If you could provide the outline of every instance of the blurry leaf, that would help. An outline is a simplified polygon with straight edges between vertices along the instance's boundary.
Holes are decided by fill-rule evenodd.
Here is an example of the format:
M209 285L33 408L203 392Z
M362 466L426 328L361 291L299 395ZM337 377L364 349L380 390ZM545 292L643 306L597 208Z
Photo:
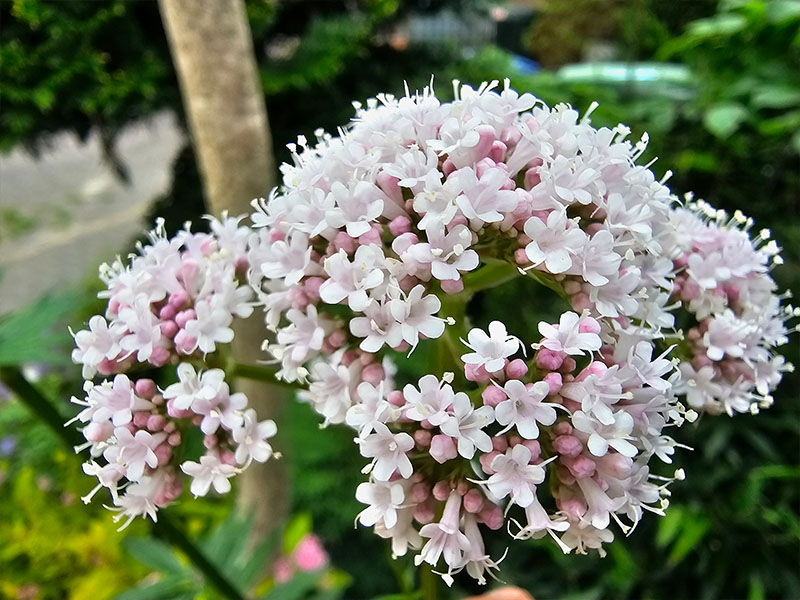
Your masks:
M716 36L728 36L743 30L747 27L747 19L741 15L727 13L729 14L719 14L712 18L698 20L691 23L688 28L687 33L690 37L701 39Z
M169 577L152 584L134 588L123 593L117 596L114 600L177 600L180 598L190 598L194 596L191 594L192 586L190 581L186 579Z
M300 600L315 588L320 575L318 572L299 572L288 582L276 586L264 597L270 600Z
M750 578L748 594L748 600L764 600L766 597L763 580L758 573L753 573Z
M252 516L243 516L232 510L225 520L217 526L206 540L202 544L203 549L209 559L215 563L223 572L229 571L233 565L241 556L246 548L252 526Z
M656 543L659 548L665 548L674 540L680 529L684 511L682 507L673 504L665 514L665 516L659 520L659 525L656 537Z
M699 150L685 150L678 155L676 164L676 168L681 172L696 171L712 173L718 168L719 162L716 156L712 153Z
M708 532L711 526L711 522L705 514L693 511L691 515L687 515L687 518L681 520L681 530L669 555L668 560L670 564L675 565L685 558L688 554L694 550L698 544Z
M190 570L180 562L169 546L158 540L152 538L140 537L128 537L122 541L123 547L135 558L142 564L155 571L171 573L175 574L184 573L188 574Z
M55 364L71 364L70 355L67 350L70 338L63 324L64 318L78 307L81 297L77 292L69 292L58 295L47 296L7 316L0 318L0 365L18 365L29 362L45 362Z
M767 19L772 23L781 23L792 20L800 19L800 1L796 0L773 0L767 4Z
M786 108L800 103L800 89L794 86L788 85L774 85L770 86L765 86L752 96L752 102L755 106L763 108Z
M289 555L303 538L312 531L312 522L310 513L300 513L292 518L286 528L284 535L283 550L284 554Z
M720 138L727 138L737 130L741 124L747 117L747 109L738 103L720 103L707 110L704 116L704 123L706 127L711 133Z
M793 134L790 143L793 149L800 155L800 129Z

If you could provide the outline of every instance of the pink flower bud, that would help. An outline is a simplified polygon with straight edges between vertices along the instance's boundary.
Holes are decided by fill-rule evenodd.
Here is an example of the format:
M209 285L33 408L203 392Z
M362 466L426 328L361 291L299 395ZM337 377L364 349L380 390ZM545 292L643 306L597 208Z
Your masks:
M576 361L572 357L567 356L564 359L558 371L563 374L570 373L575 370L576 366Z
M539 174L539 167L529 168L525 173L524 180L524 187L526 190L530 190L541 182L541 178Z
M154 452L157 458L159 467L165 465L170 461L172 454L172 448L167 444L161 444L155 448Z
M521 443L531 451L531 459L529 464L537 464L540 458L541 452L541 448L539 442L536 440L526 440Z
M170 351L163 347L155 347L152 351L151 355L148 360L149 363L157 367L162 366L167 363L170 357Z
M336 236L333 241L334 248L337 250L344 250L347 254L351 254L355 251L356 245L355 240L344 231L340 231Z
M380 171L376 177L376 182L379 188L395 203L399 205L403 205L403 200L402 191L398 184L400 180L385 171Z
M152 379L143 378L136 381L134 385L134 391L136 395L143 399L150 400L153 398L157 390L155 383Z
M216 447L218 443L217 435L212 434L210 435L205 435L203 439L203 444L206 449L212 449Z
M172 293L169 297L168 303L175 311L179 311L183 309L188 305L189 301L189 297L188 293L184 290L179 290Z
M552 430L555 435L571 435L573 430L573 429L570 423L564 421L556 423Z
M472 488L464 495L463 504L465 510L470 513L478 513L484 508L484 496L479 490Z
M165 304L160 310L159 313L159 318L163 321L168 321L174 318L178 311L175 307L169 304ZM162 333L163 331L163 323L162 325Z
M597 320L590 316L586 316L581 319L579 323L579 333L586 333L599 334L601 331L601 326Z
M178 419L182 419L187 418L194 415L190 410L185 410L174 408L174 399L169 399L167 402L167 413L170 417Z
M274 578L277 583L285 583L291 580L294 573L293 567L287 558L281 557L274 562L273 573Z
M481 396L484 404L488 406L495 407L501 402L508 399L507 396L503 390L493 385L489 385L482 391Z
M410 496L411 496L411 501L416 504L419 504L427 500L431 495L431 491L430 486L425 483L420 482L415 484L412 488Z
M465 225L465 226L469 224L469 220L465 216L461 214L457 214L447 225L447 230L450 231L459 225Z
M547 348L540 348L535 356L535 364L541 369L549 371L554 371L559 369L563 363L566 355L564 353L551 350Z
M438 481L433 487L432 494L435 499L439 501L446 501L452 491L452 487L450 483L446 481Z
M347 335L345 331L341 329L334 330L328 337L327 340L331 347L337 349L341 347L346 343L347 339Z
M161 333L164 337L169 338L173 338L180 329L176 322L171 320L165 320L160 323L160 327Z
M492 144L488 155L491 159L498 163L504 161L507 150L507 146L499 140L495 140Z
M396 217L389 223L388 227L391 234L396 237L402 234L407 233L411 231L411 222L409 218L405 215L401 215Z
M505 371L508 378L513 379L520 379L526 375L528 371L528 368L525 362L521 359L514 359L506 365Z
M392 405L397 407L401 407L405 406L406 402L401 390L392 390L387 396L387 401Z
M560 509L572 520L577 521L586 513L587 509L586 505L579 499L575 498L566 498L568 499L559 500L557 504Z
M455 441L452 437L443 434L439 434L432 437L429 453L435 460L441 464L458 456L457 447Z
M448 177L452 172L456 171L456 167L452 160L448 157L442 164L442 172Z
M495 504L486 503L483 509L480 511L479 516L480 521L490 529L494 530L498 530L502 528L504 524L503 510Z
M315 301L319 299L319 290L320 286L324 283L324 279L320 277L310 277L304 280L304 286L305 292L310 301Z
M577 312L582 312L585 310L589 310L593 305L588 295L585 292L581 292L570 297L570 303L572 308Z
M154 432L161 431L166 424L166 418L162 415L151 415L147 419L146 427L149 431Z
M382 236L382 226L378 224L373 223L369 231L359 236L358 241L360 245L367 245L371 244L380 245L382 242L381 238Z
M146 427L147 421L151 413L142 411L133 414L132 423L133 421L134 426L141 429Z
M175 447L179 446L181 442L181 433L176 431L176 432L170 434L168 438L167 437L167 442L170 446Z
M194 309L188 309L178 313L175 317L175 323L182 329L184 329L187 323L192 320L196 320L196 313Z
M422 524L426 524L432 522L435 517L435 512L433 507L430 502L426 502L419 504L415 507L414 515L414 519Z
M586 456L579 456L573 459L565 458L564 461L567 467L576 479L582 479L590 477L596 472L596 465L594 461Z
M269 235L270 243L274 243L285 239L285 233L278 228L274 228L270 230Z
M423 429L418 429L414 431L413 436L416 444L420 449L424 449L430 446L432 437L432 435L430 431Z
M501 453L504 453L508 447L508 443L506 438L503 434L499 436L495 436L491 437L493 450L497 451Z
M441 280L441 286L443 291L448 294L455 294L459 293L464 290L464 285L463 280L459 279L455 280Z
M531 264L530 260L527 255L524 248L518 248L514 253L514 259L517 264L522 266L526 266Z
M493 451L489 453L483 454L479 457L479 461L481 465L482 469L487 475L491 475L496 472L491 468L491 464L495 457L500 455L502 453L497 451Z
M181 329L175 336L174 341L176 349L183 354L189 354L193 352L197 345L197 339L188 334L185 329Z
M104 422L91 422L84 428L82 432L87 441L96 443L103 442L109 439L113 433L114 427L111 422L106 421Z
M563 384L563 380L561 374L557 372L552 372L545 375L544 380L548 384L550 389L549 394L557 394L560 390Z
M487 382L491 379L491 375L486 371L483 365L481 365L476 368L474 365L466 364L465 367L465 376L467 380L482 383Z
M406 293L411 291L419 282L419 281L416 277L411 275L407 275L399 281L400 288Z

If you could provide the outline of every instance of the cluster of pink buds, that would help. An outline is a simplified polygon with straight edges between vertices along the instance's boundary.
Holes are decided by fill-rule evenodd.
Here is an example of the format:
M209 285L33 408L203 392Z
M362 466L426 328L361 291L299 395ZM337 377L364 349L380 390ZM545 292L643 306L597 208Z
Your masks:
M678 250L674 263L678 272L674 281L673 297L681 303L688 315L684 360L681 364L682 381L680 389L692 407L711 413L755 412L772 404L771 392L781 380L783 372L792 371L792 366L775 349L786 343L790 332L797 329L788 326L787 321L800 316L800 309L780 303L788 294L780 296L775 293L776 285L770 274L773 267L782 264L779 248L766 228L751 240L749 232L754 222L737 211L732 217L700 201L675 210L672 217L675 224L673 246Z
M126 518L125 527L133 517L147 515L156 520L156 509L170 504L182 491L184 474L191 478L191 492L196 496L205 495L212 486L220 494L231 489L229 479L254 461L265 462L273 452L266 440L276 433L272 420L259 423L244 394L231 392L221 368L197 372L191 364L209 362L216 350L233 339L232 321L236 317L245 317L253 312L252 291L245 281L250 230L238 224L241 219L225 218L221 222L211 218L211 233L192 233L187 229L168 240L161 222L150 235L151 244L139 246L140 255L133 256L127 266L120 260L100 268L108 289L99 295L108 298L107 314L90 318L89 329L75 333L73 360L83 364L86 397L72 401L85 407L75 419L87 425L82 429L93 458L83 465L85 473L98 477L99 484L84 500L88 502L101 487L109 489L118 518ZM177 381L160 390L151 378L133 378L137 370L164 365L177 365ZM205 453L197 462L186 456L181 442L194 431L202 437ZM91 380L97 372L114 378L95 385Z

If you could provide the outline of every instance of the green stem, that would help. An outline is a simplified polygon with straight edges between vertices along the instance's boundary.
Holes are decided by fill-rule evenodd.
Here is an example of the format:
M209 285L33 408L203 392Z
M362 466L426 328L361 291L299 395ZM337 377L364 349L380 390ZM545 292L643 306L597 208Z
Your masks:
M27 380L17 367L9 366L0 366L0 379L35 416L42 421L71 449L86 442L76 429L64 426L64 418L41 392ZM173 524L163 509L159 513L159 521L153 524L153 533L182 550L196 568L201 572L208 582L226 598L237 600L244 600L244 597L231 582L227 580L211 562L207 559L193 542L178 528Z
M257 365L250 365L238 363L232 361L226 370L227 374L234 377L239 377L268 383L283 387L294 389L304 389L298 382L289 383L276 378L277 370Z
M28 381L17 367L9 366L0 366L0 379L36 417L42 421L67 445L71 448L82 445L85 441L78 431L64 426L65 419L54 407L50 401L35 387Z
M477 292L495 287L512 280L520 276L519 272L516 266L505 261L501 261L494 259L483 259L488 263L476 271L465 274L462 278L464 282L464 293L461 297L471 298Z
M438 600L439 596L440 577L433 572L432 567L426 564L423 564L420 570L420 580L422 595L422 600Z
M208 583L212 586L225 598L233 600L246 600L244 596L231 581L226 578L218 569L183 532L172 521L163 508L158 514L158 521L152 525L153 534L181 550L191 562L201 573Z

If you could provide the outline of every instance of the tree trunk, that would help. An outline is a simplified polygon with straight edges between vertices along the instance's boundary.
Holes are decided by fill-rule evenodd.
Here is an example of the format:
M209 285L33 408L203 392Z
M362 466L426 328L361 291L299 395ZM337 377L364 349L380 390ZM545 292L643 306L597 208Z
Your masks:
M194 149L202 178L207 207L216 216L227 210L232 216L250 212L249 202L254 198L266 195L275 184L275 168L263 94L259 81L249 26L243 0L159 0L159 5L179 79L184 105L187 112ZM286 471L281 461L271 460L264 465L253 463L241 477L238 500L240 508L253 513L255 518L253 541L260 541L286 516L288 505L288 485ZM264 328L261 314L255 314L251 319L238 325L232 351L238 361L252 364L260 357ZM236 381L236 388L245 393L261 418L277 419L283 398L278 389L254 382Z

